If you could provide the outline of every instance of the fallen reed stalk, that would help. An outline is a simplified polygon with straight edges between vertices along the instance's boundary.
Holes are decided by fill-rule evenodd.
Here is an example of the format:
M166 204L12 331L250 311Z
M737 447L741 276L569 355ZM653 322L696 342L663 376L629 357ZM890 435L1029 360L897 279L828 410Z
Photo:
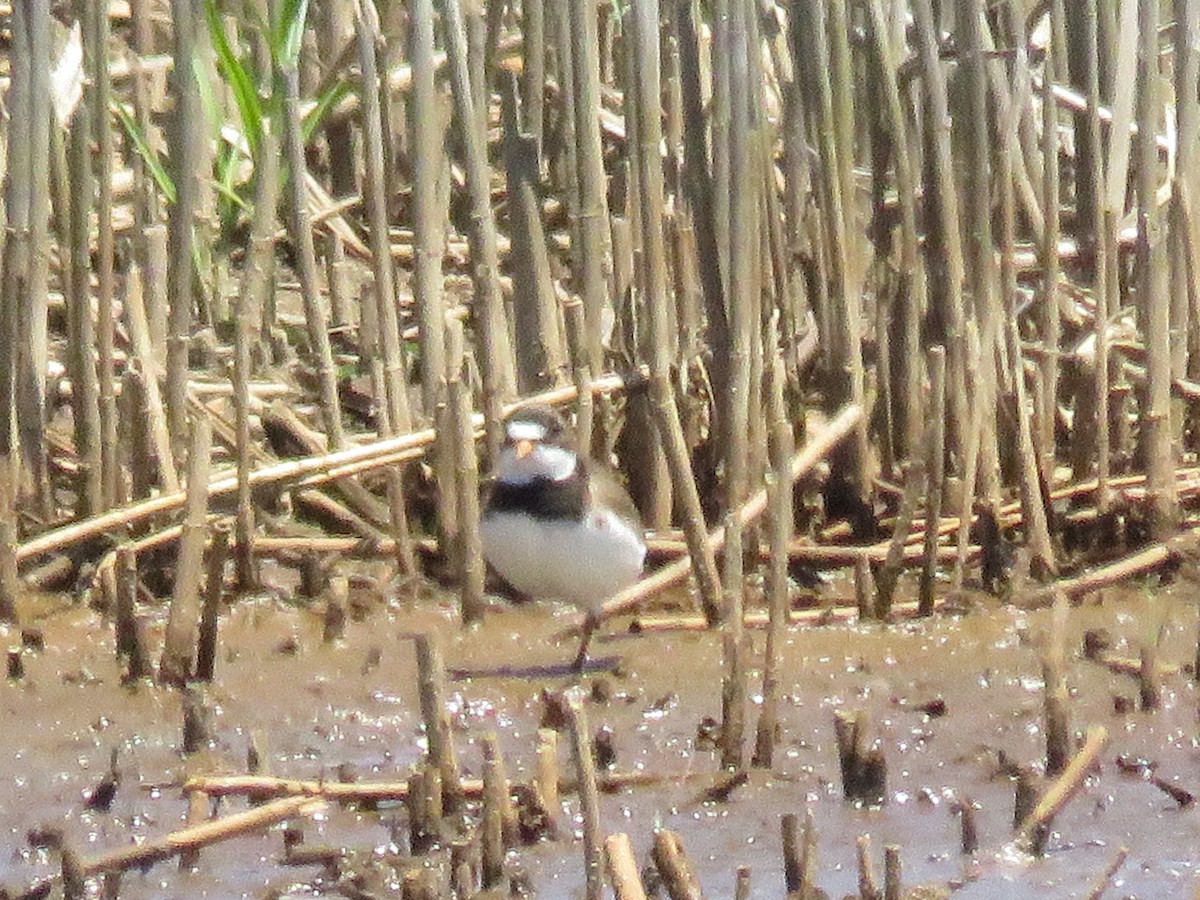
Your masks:
M793 483L824 459L845 436L850 433L863 414L861 407L847 406L814 438L791 459L789 483ZM683 580L691 569L690 558L684 558L664 567L657 572L622 591L605 603L601 613L603 617L609 617L636 605L664 588ZM765 512L767 504L767 492L765 488L755 493L737 511L738 520L743 527L750 525ZM708 554L716 553L725 545L725 527L719 527L709 534L705 542Z
M1022 823L1019 829L1019 842L1027 843L1033 839L1036 831L1049 823L1083 787L1086 779L1108 744L1108 731L1102 726L1092 726L1088 731L1084 744L1057 779L1044 792L1034 809Z
M79 871L83 878L138 868L143 868L185 852L197 850L227 840L260 831L265 828L294 817L311 817L325 810L327 805L321 800L303 796L279 799L248 810L187 827L138 844L79 859Z
M238 775L234 776L193 776L180 783L152 786L157 789L181 788L185 794L198 789L214 797L245 796L261 799L295 795L318 797L338 803L373 803L405 800L409 792L408 781L346 783L318 780L291 779L262 775ZM709 778L713 777L711 773L652 772L638 770L607 772L598 775L597 781L599 789L609 792L635 787ZM461 780L463 796L478 799L483 793L483 780L466 778ZM563 793L576 792L580 786L576 778L564 778L558 782L557 790Z
M294 486L314 486L418 457L435 439L435 429L425 428L406 434L383 438L362 445L298 460L291 460L264 467L251 473L249 481L253 488L282 483ZM45 532L16 547L17 563L96 537L121 526L131 526L161 514L176 511L185 505L187 494L179 492L153 498L113 510ZM502 410L505 415L524 403L537 401L554 405L571 401L576 395L575 385L567 385L509 405ZM237 488L237 476L223 475L207 483L208 497L215 498L233 493ZM591 385L594 395L620 390L626 386L626 376L611 374L594 380ZM477 436L482 430L483 416L475 413L471 420Z

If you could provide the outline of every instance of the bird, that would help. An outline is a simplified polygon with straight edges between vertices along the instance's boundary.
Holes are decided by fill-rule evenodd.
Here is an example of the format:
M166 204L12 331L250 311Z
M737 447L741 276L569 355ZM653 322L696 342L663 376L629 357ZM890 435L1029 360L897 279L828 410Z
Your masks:
M585 669L589 641L600 623L603 602L638 580L644 568L646 548L640 517L631 498L609 470L576 450L572 435L559 412L544 403L529 403L514 410L504 422L504 438L482 509L480 531L485 561L512 587L534 599L567 601L585 612L581 642L571 669L578 674Z

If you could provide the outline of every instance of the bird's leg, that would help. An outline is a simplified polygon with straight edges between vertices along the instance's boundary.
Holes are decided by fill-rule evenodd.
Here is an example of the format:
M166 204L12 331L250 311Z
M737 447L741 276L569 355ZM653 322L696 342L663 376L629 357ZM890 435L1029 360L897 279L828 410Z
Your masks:
M589 609L586 613L582 629L581 641L577 655L572 665L573 672L583 673L587 658L587 651L593 632L601 623L601 618L598 610Z

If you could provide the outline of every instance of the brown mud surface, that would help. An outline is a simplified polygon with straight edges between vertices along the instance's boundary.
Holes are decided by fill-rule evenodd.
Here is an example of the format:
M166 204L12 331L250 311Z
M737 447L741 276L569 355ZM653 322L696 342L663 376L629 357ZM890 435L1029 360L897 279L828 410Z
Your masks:
M1122 772L1117 757L1149 762L1159 777L1190 792L1200 791L1196 688L1185 671L1165 676L1161 711L1137 712L1137 683L1079 655L1084 630L1108 628L1115 653L1135 658L1142 643L1160 636L1159 663L1181 665L1194 659L1197 627L1194 587L1178 585L1152 590L1121 589L1071 610L1068 629L1072 730L1102 723L1112 736L1100 768L1055 822L1046 857L1036 861L1012 850L1013 782L1002 770L1001 758L1040 768L1043 758L1041 651L1052 614L998 606L887 627L794 627L787 633L782 681L781 736L773 772L758 771L724 803L705 802L700 795L717 778L717 753L697 743L701 719L720 716L721 637L711 632L668 632L619 636L628 619L608 623L594 651L623 658L622 672L587 678L607 681L608 698L588 703L591 729L609 726L615 734L617 770L662 773L664 781L602 795L602 832L627 831L641 860L657 825L679 832L709 897L732 897L736 867L750 866L753 898L784 896L779 817L812 808L818 831L818 885L835 898L857 890L854 841L870 833L878 873L885 843L901 845L905 884L953 884L962 898L1083 897L1122 845L1131 851L1108 896L1190 897L1200 882L1200 812L1175 802L1143 777ZM29 846L29 832L56 826L86 856L182 828L188 806L177 785L188 772L243 772L252 732L265 735L270 773L289 778L334 778L347 765L363 780L403 780L423 751L413 646L403 635L423 629L439 632L449 668L552 667L571 658L574 643L554 639L575 617L548 604L496 609L481 628L462 631L451 597L380 606L348 626L344 641L324 646L319 616L275 600L243 601L223 617L215 684L215 739L210 749L187 760L180 754L180 693L148 684L121 686L110 622L79 606L41 620L45 650L24 652L25 678L0 682L0 887L14 890L59 871L57 854ZM319 869L283 868L280 829L205 849L196 868L182 873L174 859L123 878L122 898L312 896L321 890ZM449 683L459 761L468 775L481 771L480 736L496 730L514 783L531 777L544 688L568 685L569 676L479 676ZM889 764L886 806L860 809L842 800L832 713L841 707L869 710ZM566 795L559 839L518 851L518 861L540 897L581 897L583 876L576 797ZM371 811L335 807L304 825L308 842L382 851L407 830L402 807ZM88 811L84 799L104 775L116 747L121 778L110 812ZM960 855L955 799L975 804L981 849L973 858ZM0 647L19 647L20 632L0 629ZM564 777L572 775L565 739L559 744ZM764 632L753 632L755 659L761 661ZM245 809L244 799L223 801L221 812ZM1114 697L1129 698L1131 711L1115 712Z

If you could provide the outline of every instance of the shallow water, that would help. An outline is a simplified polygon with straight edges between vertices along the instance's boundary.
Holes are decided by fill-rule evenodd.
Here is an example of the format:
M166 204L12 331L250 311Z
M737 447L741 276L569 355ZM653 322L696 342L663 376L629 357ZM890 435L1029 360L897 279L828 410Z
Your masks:
M869 833L881 879L884 844L901 845L905 884L964 882L956 897L1083 897L1121 845L1131 849L1109 896L1189 897L1200 883L1200 821L1145 780L1121 773L1113 762L1120 755L1156 762L1158 776L1197 791L1196 689L1185 674L1167 675L1159 713L1114 713L1114 695L1137 699L1137 684L1077 655L1084 629L1107 627L1120 655L1137 657L1139 643L1161 633L1160 662L1191 662L1197 630L1194 588L1182 585L1149 592L1124 589L1070 611L1072 728L1103 723L1111 733L1100 771L1057 819L1048 856L1035 862L1010 851L1013 783L998 773L998 754L1040 768L1043 753L1040 645L1051 614L1000 607L887 627L793 627L783 652L781 736L773 772L758 772L724 804L698 799L717 771L716 753L697 745L697 724L720 713L721 638L715 634L676 631L621 637L622 620L609 625L595 653L622 657L624 674L608 676L612 699L587 705L591 728L610 726L616 734L617 769L662 773L663 782L602 795L602 830L628 832L641 859L657 825L678 831L710 897L732 896L736 867L750 866L753 898L783 896L779 816L812 807L818 831L819 885L835 897L857 890L854 841ZM544 605L497 609L480 628L461 631L450 598L376 607L335 646L322 645L319 616L273 600L242 602L223 618L216 682L215 745L186 762L180 752L179 694L146 684L123 688L113 659L112 626L91 610L75 608L40 622L47 649L25 655L26 679L0 683L0 884L16 888L58 871L56 856L28 846L27 832L53 825L85 856L182 827L187 807L176 785L188 771L241 772L253 730L265 734L271 774L299 778L334 777L338 767L350 763L362 780L402 780L423 751L411 631L436 630L450 668L551 667L571 659L575 644L554 637L575 619L570 611ZM480 736L497 731L513 781L530 778L543 688L568 685L568 676L481 676L451 683L449 693L460 761L469 775L480 772ZM283 868L281 834L275 830L205 850L196 871L181 873L173 860L122 880L122 897L255 897L317 879L316 869ZM881 809L858 809L843 802L832 721L839 707L868 709L888 760L888 803ZM519 851L520 864L542 897L582 897L582 866L574 796L567 796L561 824L565 838ZM305 826L307 841L364 849L388 847L400 810L366 812L335 808ZM115 747L123 777L109 813L86 811L85 794L102 778ZM982 850L971 859L960 854L955 797L975 803ZM940 697L947 714L933 719L916 707ZM0 648L20 645L19 632L0 630ZM754 660L760 664L765 633L753 632ZM565 740L559 745L564 774L570 773ZM747 719L750 740L758 711L754 704ZM231 799L221 811L244 809L244 801Z

